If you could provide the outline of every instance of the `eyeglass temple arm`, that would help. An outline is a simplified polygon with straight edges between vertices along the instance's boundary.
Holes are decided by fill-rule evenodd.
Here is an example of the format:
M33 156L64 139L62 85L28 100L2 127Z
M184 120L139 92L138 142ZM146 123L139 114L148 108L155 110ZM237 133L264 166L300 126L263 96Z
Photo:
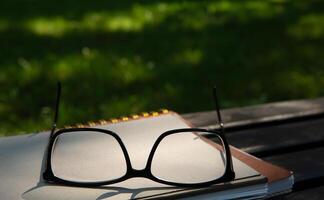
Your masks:
M60 99L61 93L61 82L58 82L57 85L57 93L55 105L55 113L53 123L52 122L51 136L53 135L55 130L57 126L57 124L59 112Z
M224 126L220 112L220 108L218 99L216 86L214 86L213 89L213 96L215 104L215 108L217 113L217 116L220 127L221 132L224 133Z
M215 85L213 88L213 94L215 105L216 110L219 124L220 124L220 130L223 135L224 133L224 126L220 112L220 108L218 99L217 94L217 90ZM231 171L233 172L233 176L235 177L235 175L233 165L231 153L230 149L229 148L229 153L230 157L228 161L230 166ZM225 138L225 135L224 136ZM227 141L226 142L227 144Z

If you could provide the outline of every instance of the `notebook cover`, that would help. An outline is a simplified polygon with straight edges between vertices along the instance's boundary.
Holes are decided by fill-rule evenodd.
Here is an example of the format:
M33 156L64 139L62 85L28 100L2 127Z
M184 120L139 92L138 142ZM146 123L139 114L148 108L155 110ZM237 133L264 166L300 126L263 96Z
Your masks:
M232 156L240 160L248 165L253 168L268 179L268 187L271 187L272 184L281 184L281 182L283 182L282 187L280 191L273 191L275 192L269 190L268 196L274 196L284 194L291 191L292 187L294 183L294 179L293 172L278 166L262 160L239 149L233 146L230 146L230 148ZM191 123L182 118L182 120L190 126L192 127ZM209 144L214 145L213 142L206 138L206 142L211 143Z
M199 195L210 193L221 194L224 189L234 192L238 188L258 185L259 195L264 194L264 189L267 179L261 175L257 175L245 178L241 180L236 180L235 184L218 185L207 188L195 189L196 190L174 188L159 184L154 183L148 180L133 180L128 182L100 188L79 188L62 186L48 185L41 178L42 171L41 164L44 159L44 153L48 140L48 132L46 133L12 137L0 139L0 158L2 162L0 164L0 177L2 181L0 183L0 196L9 199L71 199L104 199L111 197L120 199L137 198L143 199L146 198L154 198L159 199L163 197L170 198L175 198ZM148 130L159 131L162 125L162 129L183 128L189 127L187 125L179 123L175 120L170 119L170 125L160 124L159 119L170 115L175 116L179 121L184 119L175 113L166 112L162 111L161 113L146 113L129 117L125 117L108 121L91 122L85 125L79 124L78 127L93 126L110 129L116 127L125 130L132 128L132 121L146 118L144 121L149 125ZM234 162L239 163L242 161L256 169L262 171L262 166L267 166L269 170L279 169L276 167L259 160L232 147L231 150L238 159ZM137 147L132 145L132 140L138 140L139 134L135 133L128 136L129 151L135 151ZM150 184L149 190L140 190L132 187L136 186L136 181ZM285 173L274 173L281 175L271 179L274 176L265 172L260 172L269 176L271 180L276 180L284 177ZM145 135L152 139L155 139L150 135ZM126 123L115 123L121 121ZM130 197L128 193L133 193ZM156 192L155 188L160 191Z

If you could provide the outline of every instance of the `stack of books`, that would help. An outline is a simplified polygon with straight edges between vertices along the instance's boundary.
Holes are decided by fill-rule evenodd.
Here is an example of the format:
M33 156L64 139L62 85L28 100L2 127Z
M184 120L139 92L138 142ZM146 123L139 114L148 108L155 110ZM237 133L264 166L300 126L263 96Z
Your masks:
M44 154L48 142L49 132L39 134L15 137L0 140L1 163L0 168L0 199L88 199L185 199L256 199L272 197L291 191L294 180L292 172L259 159L230 145L235 175L235 179L229 182L216 184L204 187L185 188L167 185L144 178L132 178L121 182L106 186L87 188L50 184L42 179L42 173L44 169ZM129 154L132 167L139 170L145 168L146 163L153 145L158 137L166 131L174 129L191 128L190 124L175 112L165 111L122 118L120 120L102 121L85 125L77 125L81 127L87 126L109 130L117 133L125 145ZM182 146L187 146L185 154L193 157L189 164L194 165L201 152L201 146L193 145L180 135L175 142ZM175 155L170 153L167 159L158 159L154 165L159 166L171 165L183 155ZM91 138L73 142L81 143L85 153L97 144ZM176 151L177 146L162 145L158 151L166 153ZM76 159L82 161L84 154L80 152ZM91 161L98 164L102 161L95 157ZM195 172L203 174L211 170L207 167L203 171ZM206 139L204 145L209 145L213 140ZM109 160L118 155L110 154ZM186 170L186 166L179 166L182 170ZM168 171L171 175L178 172Z

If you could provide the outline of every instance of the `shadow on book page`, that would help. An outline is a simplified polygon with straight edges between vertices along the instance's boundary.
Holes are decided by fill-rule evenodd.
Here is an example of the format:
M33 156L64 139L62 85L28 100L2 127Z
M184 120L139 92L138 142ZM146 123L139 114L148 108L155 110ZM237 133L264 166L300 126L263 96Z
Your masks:
M154 187L138 188L111 186L105 186L93 188L83 188L60 186L52 185L48 185L40 183L39 185L34 187L27 191L21 197L26 200L45 199L51 200L66 199L83 199L87 200L91 199L95 199L99 200L104 199L146 199L153 198L165 195L173 195L171 194L184 191L189 189L183 189L170 186L158 186ZM142 178L135 178L127 181L129 183L123 183L126 185L128 184L133 185L139 182L147 182L146 185L154 185L154 183L150 183L149 184L150 180L145 180ZM144 180L138 180L142 179Z

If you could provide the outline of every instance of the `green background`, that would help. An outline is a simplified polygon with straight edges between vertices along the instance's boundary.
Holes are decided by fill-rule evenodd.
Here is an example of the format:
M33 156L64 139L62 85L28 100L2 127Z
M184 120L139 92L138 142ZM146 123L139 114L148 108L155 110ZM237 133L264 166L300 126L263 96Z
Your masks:
M289 99L310 98L324 95L324 50L324 1L277 0L215 1L184 1L126 0L122 1L102 0L93 1L75 0L2 0L0 4L0 135L22 134L50 127L55 97L56 80L62 81L63 89L60 121L61 125L113 117L163 108L168 108L181 113L209 110L213 108L211 89L214 84L218 85L222 107L242 106Z

